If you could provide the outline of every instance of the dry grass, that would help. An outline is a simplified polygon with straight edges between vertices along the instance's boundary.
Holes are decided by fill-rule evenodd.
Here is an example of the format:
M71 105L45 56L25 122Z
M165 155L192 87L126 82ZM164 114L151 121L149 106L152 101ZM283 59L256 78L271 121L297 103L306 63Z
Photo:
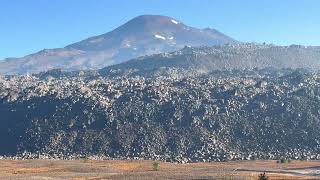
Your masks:
M256 179L260 173L266 171L270 179L317 179L317 176L311 176L311 174L320 173L320 161L294 161L288 164L279 164L274 161L237 161L223 162L201 163L180 164L172 163L160 162L160 171L153 171L153 161L130 160L126 161L117 160L111 161L94 161L90 160L86 161L76 160L71 161L55 160L27 160L23 161L7 160L0 160L0 179L26 180L31 179L61 179L84 180L117 179L252 179ZM310 175L306 174L304 175L301 173L309 173Z

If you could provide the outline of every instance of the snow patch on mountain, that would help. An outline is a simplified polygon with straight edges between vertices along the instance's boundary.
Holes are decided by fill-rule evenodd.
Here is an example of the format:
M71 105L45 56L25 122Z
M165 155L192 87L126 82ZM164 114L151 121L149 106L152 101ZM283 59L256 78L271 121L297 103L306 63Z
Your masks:
M156 38L166 40L166 38L160 35L157 34L153 36Z
M176 20L172 19L171 18L171 22L175 24L179 24L178 23Z

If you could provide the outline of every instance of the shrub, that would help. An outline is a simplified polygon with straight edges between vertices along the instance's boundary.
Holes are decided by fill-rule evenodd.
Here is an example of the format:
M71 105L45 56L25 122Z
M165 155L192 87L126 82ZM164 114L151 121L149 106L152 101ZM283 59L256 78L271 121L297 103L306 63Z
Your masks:
M269 180L269 178L266 174L265 171L264 173L259 175L258 180Z
M287 158L279 158L281 159L276 162L279 163L290 163L291 161L291 159Z
M89 159L87 156L82 157L80 158L81 162L86 163L90 160Z
M153 165L153 170L155 171L159 171L160 169L160 163L158 162L154 162Z

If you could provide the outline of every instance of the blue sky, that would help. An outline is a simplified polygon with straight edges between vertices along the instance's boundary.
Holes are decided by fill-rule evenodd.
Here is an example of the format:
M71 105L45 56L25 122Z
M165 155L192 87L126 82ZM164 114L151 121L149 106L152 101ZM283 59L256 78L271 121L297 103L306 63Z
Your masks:
M215 28L224 33L240 41L255 42L263 42L272 43L280 45L295 44L312 45L320 45L320 0L125 0L7 0L0 0L0 59L7 57L20 57L47 48L63 47L69 44L86 38L94 35L98 35L109 31L124 23L134 17L143 14L159 14L174 17L188 25L201 28L208 27Z

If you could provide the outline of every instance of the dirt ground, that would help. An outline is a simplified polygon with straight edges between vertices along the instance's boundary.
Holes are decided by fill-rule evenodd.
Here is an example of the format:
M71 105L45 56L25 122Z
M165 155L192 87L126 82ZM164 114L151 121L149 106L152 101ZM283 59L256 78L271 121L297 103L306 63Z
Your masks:
M102 161L84 160L71 160L67 161L61 160L0 160L0 179L25 180L44 180L60 179L83 180L118 179L127 179L131 180L140 179L224 179L228 180L239 179L258 179L259 174L265 172L269 179L320 179L320 161L293 161L287 164L280 164L275 161L238 161L222 162L200 163L179 164L173 163L159 162L159 170L155 171L153 168L154 161L130 160L106 160Z

